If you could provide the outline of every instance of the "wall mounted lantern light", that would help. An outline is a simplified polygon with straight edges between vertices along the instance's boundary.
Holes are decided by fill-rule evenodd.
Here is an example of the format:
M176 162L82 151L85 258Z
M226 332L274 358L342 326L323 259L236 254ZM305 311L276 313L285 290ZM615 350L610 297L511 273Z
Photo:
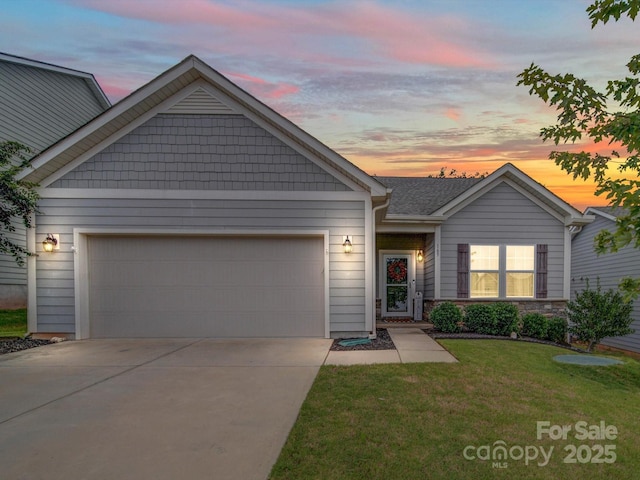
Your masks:
M343 236L343 244L344 252L347 253L351 253L352 251L352 237L350 236Z
M424 254L422 249L421 249L417 251L417 260L420 264L421 263L424 261Z
M42 242L43 246L43 250L46 252L51 252L55 249L57 249L59 241L58 240L58 236L54 234L47 234L47 235L44 241Z

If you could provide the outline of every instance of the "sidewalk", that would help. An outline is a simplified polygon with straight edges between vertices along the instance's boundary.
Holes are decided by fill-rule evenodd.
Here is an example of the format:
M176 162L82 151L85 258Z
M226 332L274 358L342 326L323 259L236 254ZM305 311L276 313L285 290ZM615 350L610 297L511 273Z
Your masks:
M347 365L393 363L429 363L433 362L446 363L454 363L458 360L433 339L418 328L412 327L405 327L401 328L390 328L388 331L396 347L396 350L369 350L347 351L329 351L324 365Z

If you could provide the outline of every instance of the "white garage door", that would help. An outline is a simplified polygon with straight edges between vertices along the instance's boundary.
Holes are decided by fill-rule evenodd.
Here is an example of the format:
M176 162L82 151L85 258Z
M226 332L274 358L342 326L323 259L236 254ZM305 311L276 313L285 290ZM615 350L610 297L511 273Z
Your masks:
M224 237L96 236L88 238L90 334L93 338L118 337L205 337L324 336L324 280L323 237Z

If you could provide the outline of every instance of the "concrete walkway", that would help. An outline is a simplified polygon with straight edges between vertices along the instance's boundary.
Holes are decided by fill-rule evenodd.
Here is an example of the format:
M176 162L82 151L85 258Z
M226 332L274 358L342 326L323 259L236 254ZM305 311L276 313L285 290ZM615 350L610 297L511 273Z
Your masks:
M396 350L372 350L350 351L330 351L324 365L347 365L393 363L425 363L429 362L454 363L458 360L422 330L414 327L387 329L396 347Z

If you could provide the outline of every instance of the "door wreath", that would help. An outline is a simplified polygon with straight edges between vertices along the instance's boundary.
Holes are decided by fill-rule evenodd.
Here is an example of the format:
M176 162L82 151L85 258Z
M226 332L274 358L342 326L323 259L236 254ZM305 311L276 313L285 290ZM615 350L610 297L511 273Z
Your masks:
M407 270L406 259L396 259L388 264L387 271L388 279L391 281L388 283L405 283L407 278Z

